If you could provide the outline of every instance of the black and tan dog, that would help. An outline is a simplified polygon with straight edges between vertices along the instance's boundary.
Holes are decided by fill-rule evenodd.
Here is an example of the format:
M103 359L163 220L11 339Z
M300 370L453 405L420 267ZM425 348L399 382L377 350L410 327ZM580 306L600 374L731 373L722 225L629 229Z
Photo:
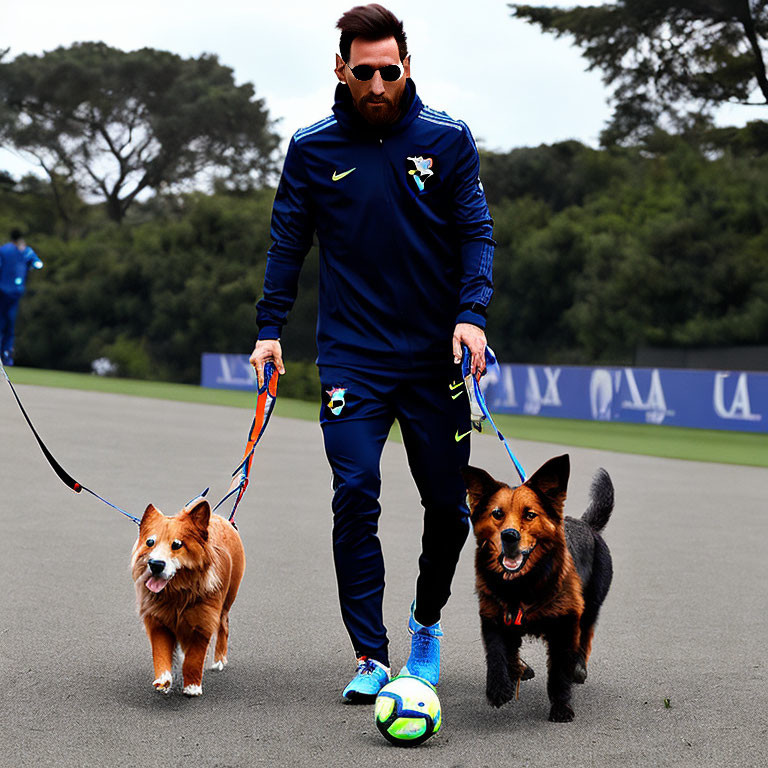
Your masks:
M570 469L568 454L549 460L521 486L513 488L494 479L483 470L468 466L464 471L476 541L476 582L487 665L487 701L497 708L512 699L520 680L532 678L534 673L518 656L523 635L541 636L548 645L548 693L551 705L549 721L568 722L575 716L571 704L571 683L585 682L595 624L612 579L612 560L607 546L600 535L613 510L614 494L609 474L600 468L592 483L590 505L580 520L565 516L563 511Z

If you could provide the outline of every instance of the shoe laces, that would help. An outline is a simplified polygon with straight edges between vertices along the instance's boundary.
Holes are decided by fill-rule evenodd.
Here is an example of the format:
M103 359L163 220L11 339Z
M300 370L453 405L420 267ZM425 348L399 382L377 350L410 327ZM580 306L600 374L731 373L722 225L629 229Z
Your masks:
M376 671L377 666L374 660L366 656L363 656L358 659L358 666L357 673L360 675L367 674L371 674Z

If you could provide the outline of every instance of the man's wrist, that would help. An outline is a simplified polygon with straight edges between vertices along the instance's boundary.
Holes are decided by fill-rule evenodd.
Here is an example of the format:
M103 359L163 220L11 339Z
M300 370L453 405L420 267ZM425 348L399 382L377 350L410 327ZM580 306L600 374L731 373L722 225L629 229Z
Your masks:
M257 338L258 341L264 341L268 340L279 341L281 330L279 326L265 326L260 328Z
M486 317L482 314L477 313L467 309L458 313L456 320L456 324L465 323L473 325L485 331L486 323Z

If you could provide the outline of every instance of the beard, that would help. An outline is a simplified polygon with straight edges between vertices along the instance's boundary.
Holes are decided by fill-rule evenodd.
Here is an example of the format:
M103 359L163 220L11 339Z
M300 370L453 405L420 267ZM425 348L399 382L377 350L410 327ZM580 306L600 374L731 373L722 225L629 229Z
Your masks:
M372 125L385 125L393 123L400 117L400 104L402 100L402 95L395 102L385 95L379 96L374 96L369 94L353 101L356 108L367 122Z

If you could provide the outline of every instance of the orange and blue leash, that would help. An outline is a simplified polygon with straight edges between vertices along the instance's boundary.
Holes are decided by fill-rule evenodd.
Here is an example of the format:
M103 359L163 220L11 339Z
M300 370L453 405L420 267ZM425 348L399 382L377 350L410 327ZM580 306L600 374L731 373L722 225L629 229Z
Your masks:
M237 494L229 518L229 522L236 527L234 520L238 506L249 484L249 476L255 449L265 431L275 405L277 395L279 376L276 368L272 362L267 362L264 367L264 382L257 392L254 418L247 439L243 458L232 474L232 481L226 494L213 509L214 513L231 495Z
M257 391L255 414L248 437L243 458L232 474L233 479L227 493L215 507L214 511L233 495L237 494L228 520L236 528L234 520L235 513L249 483L249 476L255 448L265 431L276 402L279 375L273 364L268 361L264 370L264 384ZM139 525L141 520L98 494L72 477L56 459L41 438L22 403L20 398L4 367L0 361L0 370L8 383L15 399L43 454L51 467L60 480L76 493L85 491ZM206 488L197 498L205 496L210 489Z

